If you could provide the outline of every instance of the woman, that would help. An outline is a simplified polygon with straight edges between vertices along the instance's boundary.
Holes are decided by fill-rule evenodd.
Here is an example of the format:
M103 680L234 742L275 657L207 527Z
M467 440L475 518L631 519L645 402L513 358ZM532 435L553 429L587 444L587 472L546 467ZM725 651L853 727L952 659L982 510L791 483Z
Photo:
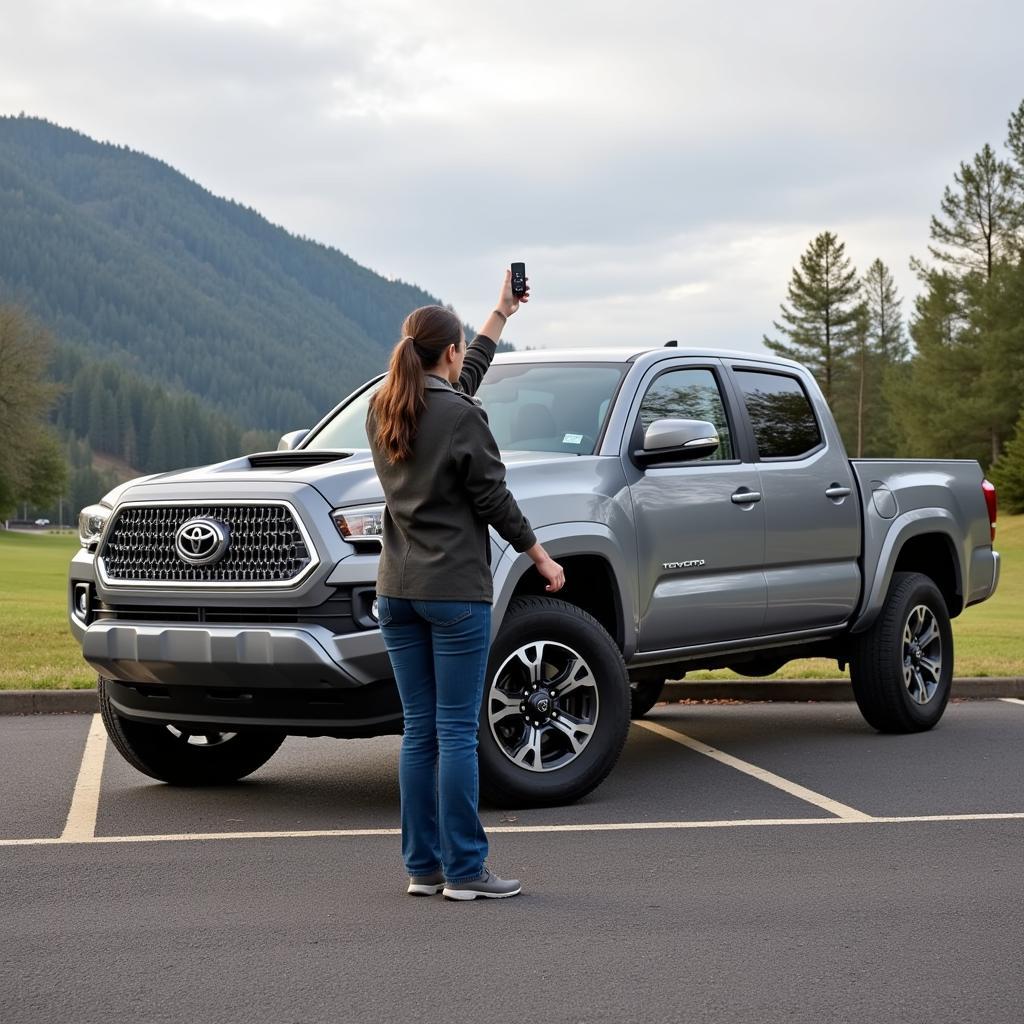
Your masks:
M377 584L379 622L403 704L405 724L400 760L402 847L411 895L431 895L441 891L447 899L503 898L520 893L520 881L499 878L484 864L489 845L478 815L477 731L490 641L492 586L488 524L518 551L526 551L554 593L564 585L563 569L548 556L505 484L505 471L485 413L473 396L491 362L505 321L528 299L528 289L519 301L511 294L511 271L507 270L496 307L468 349L459 317L439 305L419 307L407 316L390 360L387 378L370 403L366 421L367 434L386 502Z

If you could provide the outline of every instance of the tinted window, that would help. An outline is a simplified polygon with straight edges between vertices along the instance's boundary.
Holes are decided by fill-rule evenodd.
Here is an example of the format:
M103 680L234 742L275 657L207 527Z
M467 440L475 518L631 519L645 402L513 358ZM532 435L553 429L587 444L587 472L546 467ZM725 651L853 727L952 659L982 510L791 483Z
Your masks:
M822 439L811 404L799 381L792 377L779 374L755 371L735 370L736 378L741 388L750 417L760 458L793 458L802 456L818 446Z
M704 459L692 461L729 460L734 458L732 440L724 405L716 378L711 370L694 368L669 371L656 378L644 396L639 413L641 426L643 431L656 420L665 418L699 420L710 422L717 428L721 444L716 451Z

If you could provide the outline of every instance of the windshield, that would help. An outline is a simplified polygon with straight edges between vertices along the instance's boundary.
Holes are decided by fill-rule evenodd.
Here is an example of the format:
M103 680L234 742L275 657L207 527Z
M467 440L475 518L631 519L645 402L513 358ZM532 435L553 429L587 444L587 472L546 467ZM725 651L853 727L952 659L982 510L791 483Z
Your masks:
M602 363L540 364L519 364L509 363L490 366L477 393L499 448L503 450L592 454L618 385L626 369L625 365ZM368 388L342 409L302 448L368 448L364 424L369 399L383 381Z

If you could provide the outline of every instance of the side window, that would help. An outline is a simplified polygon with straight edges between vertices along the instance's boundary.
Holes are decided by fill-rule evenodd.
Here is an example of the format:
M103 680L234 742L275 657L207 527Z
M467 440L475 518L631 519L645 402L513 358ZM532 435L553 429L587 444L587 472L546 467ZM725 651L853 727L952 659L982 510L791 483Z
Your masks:
M811 404L800 382L794 377L776 373L736 369L735 373L751 420L760 458L797 458L807 454L821 444L822 436Z
M700 420L712 423L718 431L721 443L715 452L695 462L731 460L735 458L731 434L724 404L716 377L710 369L694 368L673 370L662 374L653 381L643 398L639 412L640 424L643 432L656 420L666 418Z

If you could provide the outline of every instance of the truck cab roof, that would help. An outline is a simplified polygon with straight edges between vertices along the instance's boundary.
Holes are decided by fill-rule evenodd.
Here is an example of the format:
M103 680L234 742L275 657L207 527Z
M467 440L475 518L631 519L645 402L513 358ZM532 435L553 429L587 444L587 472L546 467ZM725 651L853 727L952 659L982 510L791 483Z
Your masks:
M722 359L741 359L748 362L759 362L801 370L805 369L800 363L765 352L755 352L732 349L701 346L645 346L598 346L519 350L496 353L494 363L582 362L635 363L642 362L646 363L679 356Z

